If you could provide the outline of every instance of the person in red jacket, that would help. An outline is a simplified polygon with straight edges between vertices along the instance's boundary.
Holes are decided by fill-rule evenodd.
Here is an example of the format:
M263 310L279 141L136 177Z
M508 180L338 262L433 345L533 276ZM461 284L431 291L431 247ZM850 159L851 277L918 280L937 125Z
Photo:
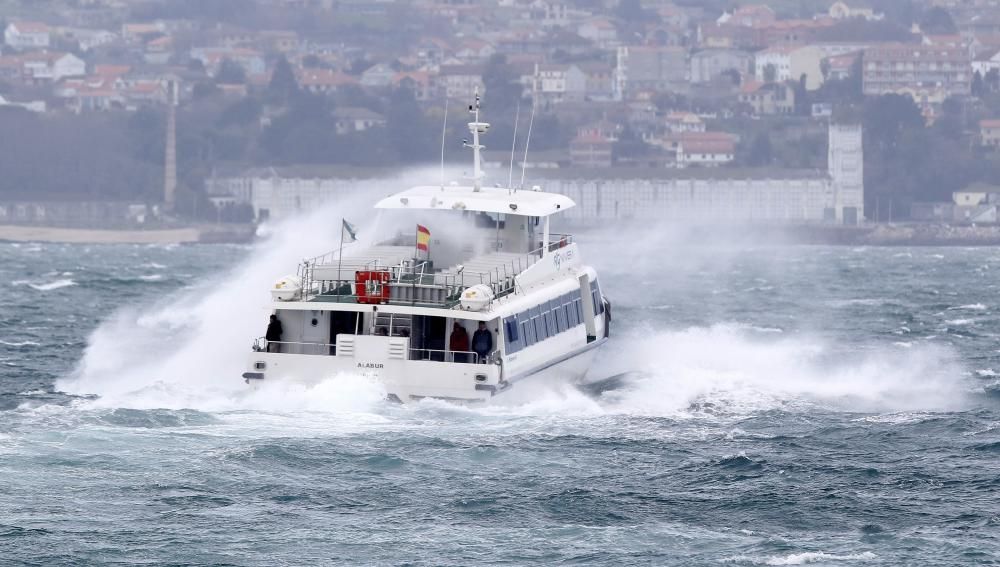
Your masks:
M465 329L460 323L456 321L453 326L453 331L450 336L449 347L453 354L453 360L457 363L464 363L468 362L468 352L470 349L469 337Z

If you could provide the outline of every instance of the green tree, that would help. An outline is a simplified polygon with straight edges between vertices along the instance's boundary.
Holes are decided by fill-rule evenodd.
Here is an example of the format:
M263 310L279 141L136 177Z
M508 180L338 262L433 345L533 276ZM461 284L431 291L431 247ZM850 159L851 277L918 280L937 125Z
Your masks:
M215 79L218 84L246 84L246 73L242 66L230 59L226 58L221 63L219 69L216 74Z
M283 55L276 63L267 91L269 100L277 103L286 104L298 94L299 86L293 70L290 64Z
M523 87L519 84L517 75L507 61L506 57L501 54L495 54L488 59L483 71L483 82L485 89L485 95L491 114L504 115L509 114L522 99Z
M386 117L387 126L391 134L388 145L400 159L410 162L423 161L428 161L438 154L438 146L434 143L427 143L428 139L432 137L435 129L425 117L416 101L413 93L410 89L400 88L395 90L390 94Z
M991 92L995 92L1000 90L1000 70L994 69L989 70L984 77L985 87Z
M920 19L920 27L923 32L928 34L939 35L955 34L958 30L950 14L945 8L938 6L934 6L925 12Z
M640 0L619 0L614 12L616 17L626 22L642 23L646 18L646 14L643 8Z
M977 97L981 97L985 94L986 90L985 82L981 73L978 70L974 72L971 85L971 94Z
M777 78L777 70L774 64L770 64L765 65L762 72L763 78L765 83L774 83Z

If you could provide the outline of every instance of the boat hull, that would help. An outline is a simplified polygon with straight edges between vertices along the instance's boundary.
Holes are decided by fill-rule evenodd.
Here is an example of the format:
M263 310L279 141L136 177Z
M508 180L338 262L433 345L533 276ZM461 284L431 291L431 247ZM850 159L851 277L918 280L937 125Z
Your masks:
M364 360L342 356L332 356L255 352L251 358L249 371L243 375L248 385L257 389L266 383L283 382L312 386L328 380L348 375L362 375L377 381L384 387L389 398L405 403L431 398L467 403L485 402L516 384L529 379L560 380L581 380L586 374L601 341L517 375L506 376L502 364L491 363L483 364L444 362L423 360L394 360L390 359Z

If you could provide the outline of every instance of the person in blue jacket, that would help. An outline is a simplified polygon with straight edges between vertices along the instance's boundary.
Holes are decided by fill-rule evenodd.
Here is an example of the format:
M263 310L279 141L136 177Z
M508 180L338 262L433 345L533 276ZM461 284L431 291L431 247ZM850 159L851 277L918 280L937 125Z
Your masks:
M477 353L480 362L485 363L493 349L493 342L492 333L488 330L485 322L480 321L478 325L478 330L474 333L472 341L472 350Z

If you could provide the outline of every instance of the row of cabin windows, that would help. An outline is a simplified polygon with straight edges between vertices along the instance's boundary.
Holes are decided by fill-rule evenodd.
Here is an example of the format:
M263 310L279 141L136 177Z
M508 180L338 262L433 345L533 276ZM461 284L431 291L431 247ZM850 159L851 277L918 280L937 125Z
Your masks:
M504 319L504 329L506 341L506 351L509 355L584 323L582 297L579 289L514 315Z

